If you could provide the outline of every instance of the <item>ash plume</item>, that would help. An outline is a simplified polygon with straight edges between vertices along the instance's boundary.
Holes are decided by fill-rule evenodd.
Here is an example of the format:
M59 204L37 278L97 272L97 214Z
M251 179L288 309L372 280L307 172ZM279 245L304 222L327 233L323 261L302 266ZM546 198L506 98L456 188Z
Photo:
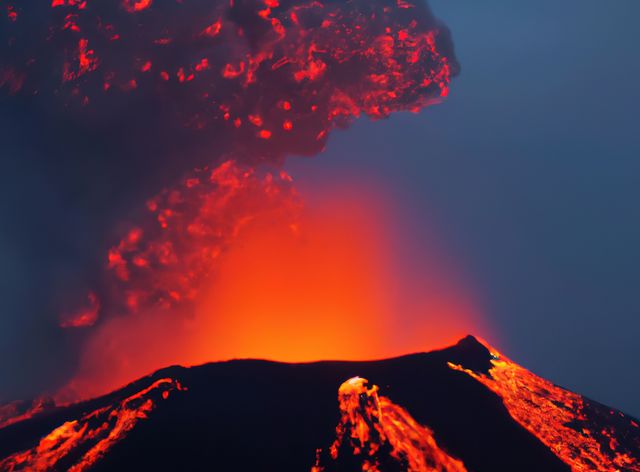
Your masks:
M195 297L215 253L230 243L239 224L260 212L297 207L297 196L285 173L255 170L258 164L280 165L287 155L315 155L322 150L332 129L347 126L360 115L380 119L398 111L417 111L447 96L451 79L459 70L449 32L424 3L401 0L215 0L53 0L47 3L4 1L0 21L0 100L3 121L11 122L4 130L4 166L29 183L5 188L6 199L31 202L33 174L42 177L48 201L26 205L13 237L26 231L32 235L19 243L34 248L30 271L40 273L37 299L25 309L69 328L95 325L108 312L137 311L146 307L170 305ZM56 343L75 345L78 339L58 334ZM1 366L4 378L14 376L15 365ZM49 222L52 212L66 215L58 221ZM59 258L43 248L63 251ZM16 143L15 134L30 136ZM44 233L31 228L46 226Z

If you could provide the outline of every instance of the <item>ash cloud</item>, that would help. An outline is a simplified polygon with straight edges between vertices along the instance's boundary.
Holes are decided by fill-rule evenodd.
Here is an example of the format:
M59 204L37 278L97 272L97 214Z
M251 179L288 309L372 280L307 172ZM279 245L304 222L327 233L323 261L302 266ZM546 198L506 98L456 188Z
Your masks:
M125 222L145 220L147 199L184 183L195 167L215 166L231 158L246 168L262 163L279 165L287 155L315 155L322 150L332 129L346 126L359 115L383 118L396 111L417 111L447 96L450 79L459 71L450 34L424 3L399 0L314 1L240 0L128 1L55 0L46 3L8 1L0 15L0 122L2 126L3 216L7 228L2 241L10 261L4 286L7 311L4 332L17 334L0 338L2 359L0 377L11 381L0 386L0 400L32 394L60 382L73 371L76 350L84 334L58 328L59 313L74 309L95 286L107 294L110 274L106 268L109 249L119 244L132 228Z

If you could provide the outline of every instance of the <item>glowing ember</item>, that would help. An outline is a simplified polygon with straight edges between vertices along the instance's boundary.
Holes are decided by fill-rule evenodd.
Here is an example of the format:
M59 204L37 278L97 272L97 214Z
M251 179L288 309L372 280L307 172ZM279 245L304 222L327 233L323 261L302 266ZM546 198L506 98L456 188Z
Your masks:
M296 206L264 212L242 225L232 241L207 267L212 273L200 282L197 296L193 301L171 302L172 309L166 309L145 297L133 316L102 316L95 327L88 332L74 377L55 397L57 401L70 401L107 393L164 365L193 365L232 358L263 358L291 362L302 362L326 359L357 360L389 357L443 346L482 324L477 304L464 285L457 283L452 264L440 257L437 244L426 245L423 238L415 242L417 250L410 261L398 256L396 237L404 221L389 196L378 186L355 185L349 178L335 184L330 195L320 192L312 195L301 213ZM120 286L123 291L107 292L104 298L135 288L160 287L160 281L180 280L184 263L163 266L160 272L133 264L136 255L125 253L130 279L126 282L118 278L114 267L107 278L114 290ZM190 239L186 247L196 251L206 246L206 239ZM140 241L154 240L146 224ZM165 230L157 229L157 235L169 237L174 230L171 225ZM154 229L158 224L150 211L148 223ZM415 265L417 252L424 263ZM402 237L404 244L415 244Z
M281 213L293 216L299 204L289 176L284 172L259 174L254 169L240 166L231 160L214 169L202 169L187 178L176 188L168 189L147 202L148 215L122 239L118 245L110 250L108 256L109 282L107 292L110 306L121 311L135 312L153 307L166 308L194 300L202 282L213 269L221 252L246 224L264 213ZM83 325L79 322L67 326Z
M111 406L104 407L83 415L80 419L64 422L41 439L38 445L30 449L13 454L0 462L0 469L4 471L27 470L58 470L60 461L69 462L70 458L74 459L64 469L75 472L87 471L108 452L114 445L120 441L142 420L146 419L161 401L169 398L170 392L184 390L180 383L168 377L157 381L148 387Z
M152 0L123 0L122 4L124 9L130 13L133 13L141 11L151 7L152 3Z
M467 471L462 462L450 456L438 446L430 429L416 422L407 411L384 396L378 396L378 386L368 387L368 380L358 377L354 377L343 383L339 389L338 396L341 414L341 419L336 429L337 438L330 448L330 456L333 461L338 461L348 452L361 458L361 471L366 472L379 472L387 469L383 463L385 454L389 455L402 465L406 472ZM321 465L322 452L318 451L316 465L310 470L317 472L333 470L334 463Z
M362 113L378 119L400 110L416 111L448 95L449 82L458 69L448 32L423 4L410 5L392 0L362 0L347 2L304 0L281 2L250 0L241 2L181 0L161 2L146 0L123 0L116 2L92 2L76 0L54 0L47 12L42 4L8 6L6 28L0 28L0 42L6 50L0 61L0 87L7 85L9 94L20 93L60 105L59 112L96 124L116 110L131 106L131 93L160 104L154 111L162 110L168 123L197 130L228 127L239 148L248 150L245 159L276 158L287 153L313 154L320 150L332 127L343 126Z
M1 18L0 99L48 110L53 122L63 116L65 125L58 130L73 144L80 135L105 137L142 156L141 179L173 158L172 176L182 182L164 180L147 193L131 202L133 221L105 253L106 274L91 277L95 282L86 302L62 313L59 324L67 329L94 326L96 331L121 314L155 314L180 307L180 314L188 313L217 266L220 255L231 246L244 226L266 214L283 214L294 232L300 200L284 172L260 172L258 164L280 164L287 154L312 155L322 150L331 131L364 114L378 120L398 111L417 111L447 97L451 80L458 70L449 33L424 3L411 4L394 0L356 0L348 2L307 0L280 1L121 0L106 3L85 0L54 0L50 3L23 2ZM148 149L162 149L167 142L172 150L159 157ZM153 194L142 216L143 198ZM126 162L115 174L129 172ZM107 343L106 357L114 345ZM193 149L204 155L193 158Z
M94 292L90 292L87 296L88 301L88 305L82 308L78 311L68 316L63 316L60 325L63 327L85 327L94 325L98 318L98 314L100 309L100 303L97 296Z
M232 137L234 162L275 161L289 153L314 153L321 150L331 128L345 125L362 113L378 119L400 110L418 110L447 95L450 81L457 68L448 33L425 6L413 6L389 0L347 2L296 1L283 4L276 1L217 2L129 0L101 4L77 0L53 0L47 12L42 5L11 6L10 26L1 30L0 39L7 52L0 60L0 85L9 95L32 96L31 100L47 100L47 108L54 110L56 102L66 118L91 123L95 129L115 118L128 119L119 111L130 105L134 92L149 103L161 103L170 127L194 129L226 128ZM244 224L260 213L280 207L285 211L296 205L296 198L285 174L257 177L253 169L227 161L215 170L201 169L148 202L149 218L140 220L109 253L107 264L112 276L88 295L89 304L60 318L62 327L94 326L101 312L136 312L149 307L167 308L194 301L201 283L213 269L215 259ZM213 152L211 162L221 158Z
M169 127L200 130L222 128L231 135L234 161L252 164L263 161L276 162L288 153L313 154L322 149L332 127L345 125L362 113L378 119L400 110L417 111L445 96L457 67L448 33L425 6L414 6L390 0L345 2L298 1L283 3L263 0L199 2L192 0L159 3L148 0L124 0L102 4L77 0L53 0L47 12L42 5L24 5L0 35L8 53L0 58L0 87L10 95L30 96L30 100L46 100L53 114L57 103L66 119L90 123L93 130L115 119L126 120L133 93L148 103L160 103ZM222 249L229 243L240 226L268 207L292 205L294 191L285 187L286 175L269 175L259 184L250 168L234 169L226 162L217 171L195 170L181 185L171 186L147 204L153 220L140 222L109 252L107 265L115 279L89 293L89 305L61 316L62 327L94 326L101 312L135 312L150 306L169 307L192 302ZM220 153L212 150L211 163L220 159ZM233 172L237 181L220 181Z
M293 219L299 206L297 195L291 184L291 178L284 172L259 174L253 168L238 166L234 161L228 161L213 170L207 168L196 171L176 188L168 189L147 202L148 215L129 231L119 244L110 250L107 257L108 273L100 294L110 308L122 312L136 312L153 308L168 309L177 305L193 302L203 281L214 268L216 260L223 250L246 224L266 213L283 214ZM88 294L88 305L73 313L62 317L60 325L65 328L77 328L95 325L102 305L100 298L94 291Z
M501 397L511 416L544 444L575 471L587 470L609 472L622 471L640 471L640 435L638 435L638 425L621 413L610 410L577 394L564 389L528 371L490 347L493 357L488 375L470 370L458 365L449 364L450 368L467 373ZM593 424L599 425L595 430ZM633 430L633 434L625 434Z

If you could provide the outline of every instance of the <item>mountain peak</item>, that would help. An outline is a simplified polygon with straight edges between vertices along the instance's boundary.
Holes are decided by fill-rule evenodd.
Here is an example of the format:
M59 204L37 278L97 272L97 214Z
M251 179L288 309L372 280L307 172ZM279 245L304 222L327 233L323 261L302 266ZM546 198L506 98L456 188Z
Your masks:
M488 346L473 335L469 334L459 340L456 344L456 346L479 346L487 348Z
M466 336L448 349L383 361L294 364L258 361L219 362L189 368L169 367L100 398L37 412L31 417L23 416L0 430L0 470L25 470L37 464L43 470L196 470L206 463L219 470L323 470L382 470L386 471L429 470L469 470L568 471L573 469L601 471L640 469L640 421L561 388L533 374L502 355L492 354L492 348L475 336Z
M491 361L494 357L492 354L490 346L472 335L468 335L459 340L456 344L445 350L448 356L448 361L462 366L473 371L488 374L491 367Z

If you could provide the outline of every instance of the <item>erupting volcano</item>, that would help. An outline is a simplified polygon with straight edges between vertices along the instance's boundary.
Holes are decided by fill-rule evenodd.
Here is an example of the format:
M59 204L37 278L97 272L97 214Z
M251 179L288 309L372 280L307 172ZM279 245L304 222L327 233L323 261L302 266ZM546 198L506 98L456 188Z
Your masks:
M449 32L424 4L397 0L363 1L181 0L164 2L86 1L53 1L49 6L10 2L0 35L5 53L0 61L0 86L6 106L28 108L33 114L48 110L43 126L50 152L73 169L70 179L64 167L52 166L52 173L66 190L80 186L92 209L105 212L101 219L92 214L89 231L95 232L98 251L71 276L75 284L56 293L52 301L62 328L100 331L105 323L126 315L159 319L165 311L187 318L206 296L201 290L217 271L220 256L232 247L243 229L270 216L295 232L303 201L285 170L277 169L287 155L313 155L322 150L332 129L345 126L362 114L378 120L398 111L418 111L447 97L451 78L459 71ZM118 192L74 178L75 169L87 168L109 180ZM261 352L262 357L279 357L277 353ZM228 358L242 353L226 352Z
M0 470L194 470L205 464L218 470L347 471L537 471L640 471L640 428L638 420L550 383L500 355L470 336L447 349L375 362L325 362L305 364L287 364L249 360L164 369L105 396L65 407L52 407L0 430Z
M444 99L459 68L449 31L421 0L59 0L45 3L9 0L0 19L0 103L42 133L37 146L50 158L43 167L56 188L83 198L77 231L91 241L78 250L83 256L64 264L64 277L39 297L73 354L39 399L0 406L0 470L198 470L205 466L220 470L401 471L571 470L640 471L640 427L637 420L543 380L470 336L443 350L400 357L392 356L439 345L471 329L483 330L475 302L436 245L422 244L430 262L404 274L393 254L393 228L401 227L383 190L350 183L348 192L334 185L316 207L305 202L305 194L285 168L287 157L320 154L334 128L346 128L359 116L382 120L397 112L417 112ZM197 367L167 367L120 388L131 380L168 365L204 364ZM239 357L273 359L211 362Z

